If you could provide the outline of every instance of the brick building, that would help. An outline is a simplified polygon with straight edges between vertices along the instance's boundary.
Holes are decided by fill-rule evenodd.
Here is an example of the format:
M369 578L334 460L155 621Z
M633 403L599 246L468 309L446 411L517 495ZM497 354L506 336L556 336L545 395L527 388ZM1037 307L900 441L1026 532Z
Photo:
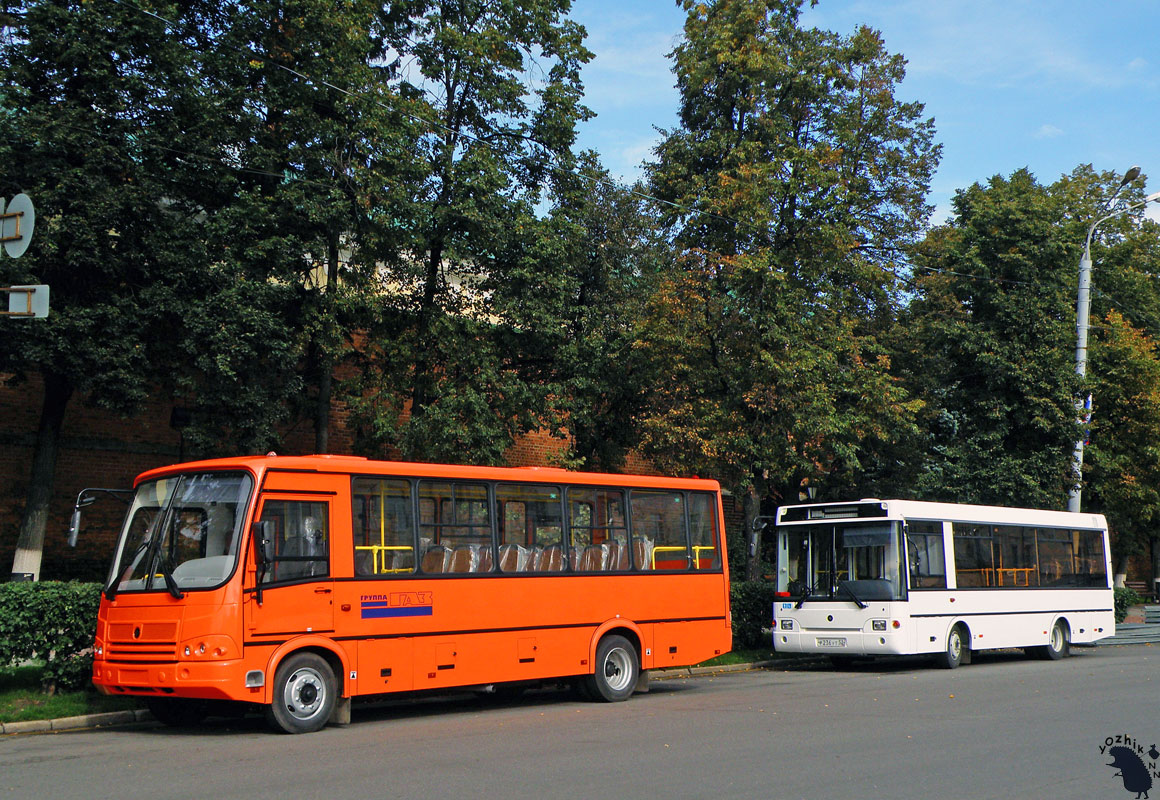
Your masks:
M63 424L53 494L44 545L41 578L48 580L103 580L112 556L113 539L126 507L107 495L86 509L81 534L75 549L67 547L67 528L77 493L87 487L128 488L140 472L192 457L184 448L180 431L170 425L174 404L162 398L152 398L136 416L125 418L111 412L86 406L83 397L73 396ZM35 377L15 387L0 382L0 571L6 575L12 563L25 500L42 399L42 387ZM548 466L564 444L545 433L534 433L521 438L508 452L507 461L510 466ZM285 432L281 454L305 454L313 451L314 434L309 422L302 422ZM351 436L345 425L345 409L338 403L332 413L329 451L339 454L353 454ZM742 526L740 510L726 498L727 534L738 537ZM645 460L631 455L622 471L633 474L651 474L655 472Z

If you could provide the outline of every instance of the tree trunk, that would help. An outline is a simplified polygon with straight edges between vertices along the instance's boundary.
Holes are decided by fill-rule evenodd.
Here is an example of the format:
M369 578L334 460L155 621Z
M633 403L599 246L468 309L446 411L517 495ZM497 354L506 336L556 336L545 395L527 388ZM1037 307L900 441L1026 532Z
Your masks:
M743 509L745 524L745 531L750 540L747 550L747 560L746 579L752 581L760 580L761 550L762 536L763 530L759 527L755 527L755 523L760 513L760 502L754 487L750 486L745 493L743 500Z
M1118 588L1123 588L1126 584L1126 579L1129 566L1129 556L1120 556L1115 559L1114 576L1114 586Z
M68 379L55 373L44 373L44 397L41 416L35 444L26 503L20 526L17 547L11 571L13 576L32 575L32 580L39 580L44 540L49 508L54 486L55 468L59 450L59 438L65 412L74 389Z
M1158 540L1154 536L1151 540L1152 581L1151 585L1152 595L1155 599L1160 600L1160 546L1158 546Z

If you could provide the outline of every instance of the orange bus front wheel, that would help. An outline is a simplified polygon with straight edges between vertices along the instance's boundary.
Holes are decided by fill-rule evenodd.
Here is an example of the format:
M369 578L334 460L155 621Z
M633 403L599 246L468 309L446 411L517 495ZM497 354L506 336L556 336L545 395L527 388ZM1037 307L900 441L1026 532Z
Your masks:
M266 711L268 721L276 731L288 733L304 733L316 731L324 727L331 715L336 701L337 689L333 671L327 661L317 654L309 652L301 652L288 657L278 668L275 675L273 701Z

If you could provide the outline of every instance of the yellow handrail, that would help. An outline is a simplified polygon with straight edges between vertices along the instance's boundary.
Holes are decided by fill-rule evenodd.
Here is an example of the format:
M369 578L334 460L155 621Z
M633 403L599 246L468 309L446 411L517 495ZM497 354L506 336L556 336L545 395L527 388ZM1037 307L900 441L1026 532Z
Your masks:
M656 557L658 552L687 552L688 548L684 546L653 546L651 554L651 569L656 570ZM708 551L712 552L717 549L714 545L701 545L692 547L694 559L694 566L698 563L700 556L700 551Z
M370 551L372 555L372 569L374 574L406 573L412 571L413 567L394 568L388 569L386 565L386 554L390 551L400 551L409 552L413 554L414 550L413 546L370 545L366 546L355 546L355 551Z

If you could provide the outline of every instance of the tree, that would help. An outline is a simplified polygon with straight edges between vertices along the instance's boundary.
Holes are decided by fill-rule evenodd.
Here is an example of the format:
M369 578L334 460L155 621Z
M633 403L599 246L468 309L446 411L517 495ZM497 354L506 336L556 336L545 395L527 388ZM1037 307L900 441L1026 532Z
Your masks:
M568 448L563 460L570 466L611 471L619 468L640 439L635 420L643 410L657 369L637 345L638 328L654 281L670 249L656 228L654 208L639 186L629 189L614 184L593 153L582 153L577 171L558 171L553 180L553 207L520 275L508 274L496 285L495 308L521 333L512 348L530 363L543 366L539 374L528 373L529 380L537 378L547 390L548 424L566 438Z
M1160 531L1160 358L1155 341L1130 325L1120 313L1113 310L1103 319L1094 338L1091 368L1095 400L1085 461L1087 465L1085 508L1106 514L1114 534L1115 573L1127 574L1128 558L1145 553Z
M390 5L384 16L385 44L395 58L396 79L390 85L422 128L413 149L407 195L392 208L399 236L377 256L384 269L384 287L355 381L348 387L361 449L368 453L396 452L413 459L499 462L517 432L541 425L547 400L543 384L527 376L525 359L513 346L522 338L519 324L494 303L505 281L527 271L534 239L547 229L534 212L552 172L571 167L576 123L588 113L582 104L579 68L591 55L582 45L583 29L563 17L571 4L566 0L537 0L520 4L417 0Z
M1023 169L1008 178L997 177L956 193L954 221L931 231L915 252L916 295L902 318L909 352L899 357L915 393L929 403L927 457L916 478L916 494L926 498L1000 505L1060 508L1071 484L1071 449L1079 433L1075 404L1079 387L1074 374L1074 266L1078 260L1076 223L1064 223L1064 203Z
M0 42L0 61L8 65L0 124L0 158L5 164L3 192L25 191L38 208L36 239L23 258L0 265L0 281L49 283L53 305L47 320L17 324L7 321L0 368L17 382L38 374L45 394L12 572L38 576L62 421L71 400L79 393L90 403L125 413L135 409L158 374L155 366L179 315L171 282L197 268L202 248L193 223L168 203L186 170L179 155L192 136L173 112L172 98L187 89L194 73L189 51L166 36L161 22L129 7L104 0L8 3L7 34Z
M279 441L279 425L303 416L314 423L316 452L328 451L333 374L361 320L358 311L376 277L374 254L384 246L380 223L392 213L388 185L399 176L393 165L407 148L408 124L384 79L381 4L354 1L338 7L313 0L270 0L265 2L209 6L191 43L204 55L204 91L215 99L205 149L210 173L191 201L205 218L206 235L215 245L203 291L192 294L198 307L183 341L186 366L174 390L195 400L190 439L200 452L268 449Z
M893 93L906 72L903 58L888 54L878 33L864 27L848 37L799 27L800 1L723 0L713 3L686 2L685 40L673 51L681 103L679 128L667 133L648 172L654 193L670 204L667 219L682 255L653 298L644 345L658 361L672 366L658 383L653 410L643 419L646 453L670 470L710 470L746 501L746 521L752 523L765 499L796 501L805 481L839 488L850 483L868 452L909 430L916 408L890 374L889 358L877 339L889 325L898 299L894 275L902 260L901 251L918 234L929 212L924 197L940 152L920 104L898 102ZM750 577L759 573L757 560L750 560Z
M1092 318L1107 318L1110 338L1093 337L1093 367L1086 386L1074 374L1076 269L1088 224L1106 212L1106 200L1117 187L1117 176L1082 166L1045 187L1025 169L958 192L954 200L955 219L931 231L916 250L914 297L901 316L899 351L895 359L914 394L927 402L922 463L912 464L913 485L919 496L963 502L1061 508L1073 483L1072 449L1081 432L1075 403L1094 387L1098 403L1111 403L1117 414L1127 413L1125 387L1107 386L1094 363L1100 346L1110 373L1131 368L1142 382L1149 373L1144 345L1129 346L1132 326L1145 330L1158 323L1156 286L1145 278L1156 246L1154 232L1133 232L1139 225L1128 215L1102 224L1092 246L1099 265ZM1101 444L1091 456L1105 462L1088 477L1111 496L1125 476L1149 470L1147 455L1119 438L1125 430L1105 418ZM1144 394L1136 393L1141 406L1130 411L1137 425L1150 425ZM1142 504L1120 509L1142 522L1153 516L1147 502ZM1140 186L1129 188L1125 202L1138 200ZM1124 316L1107 316L1118 306Z

